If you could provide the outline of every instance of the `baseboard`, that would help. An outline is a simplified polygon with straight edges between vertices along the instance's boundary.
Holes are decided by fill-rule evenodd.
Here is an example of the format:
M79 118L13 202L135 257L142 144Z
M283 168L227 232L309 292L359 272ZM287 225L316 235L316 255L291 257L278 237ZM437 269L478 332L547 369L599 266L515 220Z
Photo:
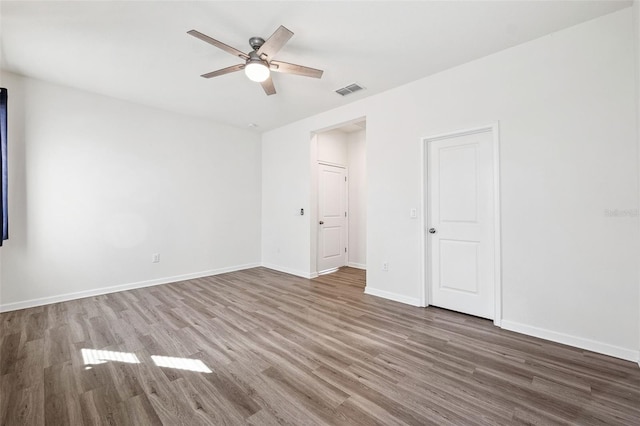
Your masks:
M29 308L67 301L123 291L170 283L220 274L258 267L260 263L252 263L198 272L137 282L112 286L77 292L67 293L55 296L33 299L5 304L0 304L0 312L6 312Z
M367 294L391 300L398 302L403 303L414 306L422 307L423 306L418 298L409 297L395 293L377 289L366 286L364 291L366 295Z
M502 319L502 328L508 330L543 339L575 347L634 362L638 362L640 355L640 351L625 348L562 333L527 325Z
M260 265L266 268L296 276L308 279L315 278L319 275L315 273L304 272L285 267L284 267L264 262Z
M316 278L321 275L335 272L338 268L320 272L321 273L315 272L309 273L273 264L264 262L260 265L266 268L285 273L308 279ZM366 265L359 264L355 263L350 263L346 266L362 269L366 269Z
M367 265L358 263L352 262L348 262L347 266L358 269L365 270L366 270L366 266Z

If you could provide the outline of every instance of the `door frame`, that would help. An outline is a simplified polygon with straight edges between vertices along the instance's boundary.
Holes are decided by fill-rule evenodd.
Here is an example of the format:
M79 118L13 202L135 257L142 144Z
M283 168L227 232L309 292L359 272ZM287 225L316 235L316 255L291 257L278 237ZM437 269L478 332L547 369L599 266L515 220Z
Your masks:
M421 206L423 213L421 220L422 256L422 270L421 303L424 307L429 306L432 299L431 289L432 283L430 273L431 255L428 243L427 228L429 221L428 215L430 210L427 180L429 171L428 164L429 143L440 140L479 133L492 132L493 148L493 177L494 183L493 187L494 199L494 270L495 274L494 291L494 325L501 327L502 315L501 235L500 171L500 157L499 122L486 125L448 132L421 138L420 146L422 162L421 166L422 170L422 201Z
M344 254L344 266L348 266L349 252L349 201L348 182L349 178L348 173L348 168L346 165L342 165L325 161L317 161L316 169L315 172L317 177L316 179L319 187L319 174L320 166L329 166L343 169L346 180L345 181L344 204L346 213L344 231L345 245L346 251ZM317 191L316 196L316 219L315 223L316 229L316 275L322 275L335 272L337 269L332 269L325 271L320 271L318 265L318 261L321 252L320 247L320 239L319 237L320 231L318 222L320 217L320 191Z

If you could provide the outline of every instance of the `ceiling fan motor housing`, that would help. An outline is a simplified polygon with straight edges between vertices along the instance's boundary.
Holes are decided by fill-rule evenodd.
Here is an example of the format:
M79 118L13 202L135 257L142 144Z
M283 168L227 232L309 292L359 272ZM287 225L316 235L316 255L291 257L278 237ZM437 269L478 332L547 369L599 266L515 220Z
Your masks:
M250 45L254 50L255 51L259 50L261 46L265 43L265 40L263 38L259 37L252 37L249 39L249 43Z

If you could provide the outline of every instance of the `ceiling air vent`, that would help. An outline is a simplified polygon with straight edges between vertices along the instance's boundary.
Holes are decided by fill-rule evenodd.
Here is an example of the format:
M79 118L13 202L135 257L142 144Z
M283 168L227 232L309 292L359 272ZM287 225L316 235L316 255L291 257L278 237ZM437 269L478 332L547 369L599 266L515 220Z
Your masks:
M342 88L335 90L335 92L343 96L345 96L365 88L356 83L352 83Z

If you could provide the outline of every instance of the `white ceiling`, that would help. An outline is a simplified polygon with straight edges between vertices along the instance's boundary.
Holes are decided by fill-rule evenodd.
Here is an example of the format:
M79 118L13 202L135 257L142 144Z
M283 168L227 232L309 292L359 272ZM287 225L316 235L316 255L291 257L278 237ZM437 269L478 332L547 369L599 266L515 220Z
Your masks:
M62 1L1 1L0 6L0 31L1 67L12 72L164 109L211 119L244 128L250 123L258 123L257 131L269 129L387 90L420 78L631 5L630 1L375 1L259 2L181 1ZM250 50L248 39L252 36L268 37L281 24L296 33L275 59L325 70L322 80L275 73L273 77L278 94L267 97L258 83L250 82L241 72L204 80L199 74L239 63L233 56L186 34L188 30L195 29L246 52ZM368 89L346 97L338 96L333 90L356 81Z

